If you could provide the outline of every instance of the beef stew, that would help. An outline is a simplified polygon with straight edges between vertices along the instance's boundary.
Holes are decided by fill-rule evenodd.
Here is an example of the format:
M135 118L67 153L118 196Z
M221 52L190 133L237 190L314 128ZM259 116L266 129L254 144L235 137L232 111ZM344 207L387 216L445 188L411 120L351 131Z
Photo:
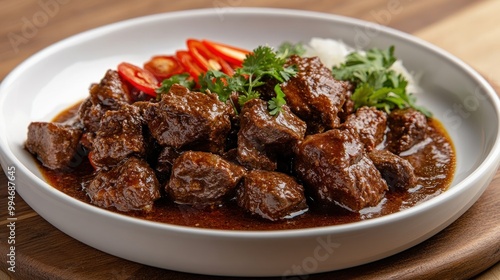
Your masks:
M91 86L89 98L59 115L51 122L30 124L26 147L39 161L42 172L52 186L75 198L118 213L165 223L206 228L242 230L266 230L303 228L342 224L385 215L408 208L445 191L452 181L455 165L455 156L452 142L439 121L413 109L396 109L389 113L370 107L355 108L349 102L352 91L352 83L334 79L330 72L318 59L293 56L286 63L297 66L298 74L280 85L288 102L276 116L267 112L265 96L273 96L273 92L262 94L263 98L246 101L238 115L228 101L223 102L209 92L201 92L176 84L158 100L138 94L113 70L107 71L100 83Z

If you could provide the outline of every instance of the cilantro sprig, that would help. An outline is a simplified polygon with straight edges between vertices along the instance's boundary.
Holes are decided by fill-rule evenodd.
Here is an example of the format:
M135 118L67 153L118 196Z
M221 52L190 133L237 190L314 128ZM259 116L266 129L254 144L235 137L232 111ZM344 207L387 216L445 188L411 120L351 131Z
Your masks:
M402 75L395 72L391 67L397 59L394 55L394 46L390 46L387 50L382 50L374 48L369 50L364 54L353 52L346 57L346 61L339 66L332 68L332 73L335 78L341 80L346 80L356 83L356 88L351 98L354 102L356 108L364 106L372 106L384 110L388 113L395 108L406 108L410 107L420 111L427 116L431 117L431 113L423 107L416 105L416 100L413 94L406 91L408 82Z
M255 89L266 83L267 79L274 79L279 83L285 82L297 74L297 70L292 66L285 67L286 57L277 53L270 46L258 46L252 53L248 54L242 64L242 67L236 69L234 75L230 76L216 70L210 70L200 76L201 91L209 91L217 94L220 100L224 102L228 100L232 101L229 97L234 92L238 93L238 102L241 107L248 101L260 97L260 93ZM274 89L276 96L267 102L270 115L276 115L281 111L281 107L286 104L285 96L278 84Z

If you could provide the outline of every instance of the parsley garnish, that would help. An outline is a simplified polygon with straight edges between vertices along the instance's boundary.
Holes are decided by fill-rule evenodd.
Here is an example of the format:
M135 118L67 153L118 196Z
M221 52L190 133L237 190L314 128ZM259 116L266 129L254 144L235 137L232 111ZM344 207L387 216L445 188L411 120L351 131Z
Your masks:
M214 70L209 70L205 75L201 75L199 81L202 91L209 91L217 94L220 101L225 102L229 99L232 92L234 86L228 85L228 81L231 82L238 82L236 81L232 81L229 76L224 73L220 71Z
M354 52L348 55L345 62L339 66L332 69L332 73L335 78L341 80L346 80L356 83L356 88L351 98L354 102L356 108L364 106L372 106L384 110L388 113L395 108L406 108L410 107L418 110L430 118L431 114L428 110L415 104L415 98L411 93L407 93L406 89L408 82L402 75L397 73L389 67L397 60L394 54L394 45L385 50L373 49L368 50L365 54Z
M174 75L169 78L162 81L161 86L156 89L157 96L157 100L161 100L161 95L169 92L170 88L175 84L179 84L187 88L191 89L194 87L195 83L191 78L190 80L190 75L186 73L184 73L180 74Z
M270 47L266 46L259 46L250 54L244 60L241 68L237 68L234 75L230 76L218 71L210 70L200 76L200 83L202 91L209 91L217 94L220 100L224 102L228 100L232 92L238 92L238 105L243 106L248 100L259 98L261 94L255 89L265 84L267 78L275 79L280 83L288 80L297 73L294 66L285 67L286 57L278 54ZM278 84L274 89L276 96L271 99L268 103L268 107L272 115L276 115L280 112L281 108L286 102L284 94Z

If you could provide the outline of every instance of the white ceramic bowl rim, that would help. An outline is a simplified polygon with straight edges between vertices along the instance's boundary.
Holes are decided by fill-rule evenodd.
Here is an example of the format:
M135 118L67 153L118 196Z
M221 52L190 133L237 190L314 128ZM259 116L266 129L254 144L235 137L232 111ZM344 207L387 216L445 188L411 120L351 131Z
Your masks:
M380 217L347 224L311 228L270 231L247 231L208 229L174 225L144 220L116 213L87 204L71 197L53 188L26 168L14 155L9 149L7 138L8 133L1 127L0 142L1 151L4 155L6 161L19 168L42 188L62 200L74 200L70 202L84 210L100 215L136 224L141 227L149 227L189 234L225 236L235 238L278 238L299 236L316 235L347 232L383 224L402 219L406 219L422 211L430 206L454 199L467 186L472 184L485 175L489 166L495 163L495 158L500 155L500 129L496 136L495 142L485 159L472 173L452 188L437 196L413 207L395 213ZM122 21L80 33L47 47L29 58L14 69L4 80L0 86L0 92L4 91L14 79L30 65L49 54L56 52L60 49L113 31L146 22L153 21L163 18L167 14L156 14ZM439 48L418 38L400 31L384 26L379 26L381 32L388 32L393 33L431 52L437 53L470 75L481 86L494 107L497 114L497 120L500 124L500 101L493 87L476 71L458 58ZM360 26L368 22L343 16L314 12L284 9L266 8L233 8L225 12L229 14L260 15L267 14L272 15L285 14L300 17L309 17L346 22ZM201 9L167 13L170 18L205 15L214 13L213 9ZM0 95L0 104L4 103L5 95Z

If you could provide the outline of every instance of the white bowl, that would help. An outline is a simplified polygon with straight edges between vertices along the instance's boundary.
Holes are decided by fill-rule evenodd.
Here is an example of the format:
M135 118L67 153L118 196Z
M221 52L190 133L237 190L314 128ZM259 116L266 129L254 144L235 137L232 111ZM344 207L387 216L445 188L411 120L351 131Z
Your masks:
M326 14L287 10L242 8L228 10L207 9L161 14L120 22L76 35L51 46L36 54L17 67L3 82L0 89L0 163L6 172L8 166L16 166L17 191L27 203L45 219L63 232L95 248L122 258L157 267L193 273L240 276L284 276L299 273L305 274L329 271L355 266L380 259L399 252L419 243L440 231L462 215L478 198L489 184L499 165L499 101L493 88L476 72L457 58L430 44L404 33L363 21ZM422 73L421 86L425 92L419 96L419 102L429 108L448 130L455 144L457 155L457 165L455 178L449 190L440 195L411 208L391 215L349 224L309 229L253 232L199 229L145 221L113 213L76 200L54 189L46 183L32 158L23 148L28 125L32 121L48 121L60 111L86 97L89 84L98 81L106 70L124 61L140 64L156 53L171 53L185 46L187 37L210 39L251 49L262 44L277 45L283 41L306 42L312 37L341 39L348 44L362 48L396 46L397 56L402 59L409 70Z

